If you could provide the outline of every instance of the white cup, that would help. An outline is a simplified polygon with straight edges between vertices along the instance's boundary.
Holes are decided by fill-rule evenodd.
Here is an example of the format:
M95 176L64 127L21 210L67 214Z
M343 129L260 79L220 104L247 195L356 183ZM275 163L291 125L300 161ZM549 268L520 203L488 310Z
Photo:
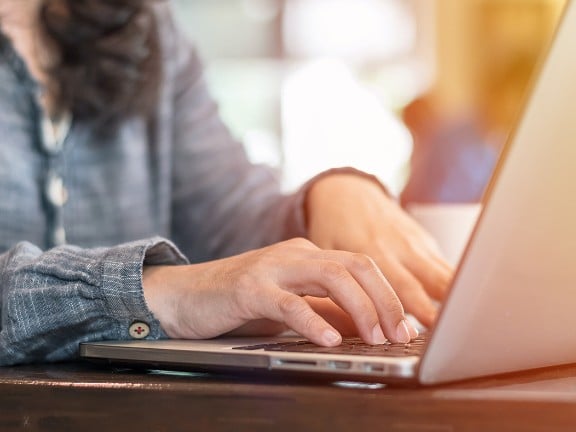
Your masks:
M476 203L460 203L456 204L408 204L407 210L417 222L431 234L436 240L440 249L447 261L453 265L457 265L473 229L481 209L481 205Z

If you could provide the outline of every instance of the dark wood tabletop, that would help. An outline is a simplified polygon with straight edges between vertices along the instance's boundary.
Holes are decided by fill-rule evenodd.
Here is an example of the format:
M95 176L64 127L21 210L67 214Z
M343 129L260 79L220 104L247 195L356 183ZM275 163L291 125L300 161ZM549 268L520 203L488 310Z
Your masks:
M369 430L402 432L495 431L576 431L576 365L431 387L313 381L291 378L266 379L261 376L242 376L114 369L90 364L79 363L0 368L0 431L293 431L358 431Z

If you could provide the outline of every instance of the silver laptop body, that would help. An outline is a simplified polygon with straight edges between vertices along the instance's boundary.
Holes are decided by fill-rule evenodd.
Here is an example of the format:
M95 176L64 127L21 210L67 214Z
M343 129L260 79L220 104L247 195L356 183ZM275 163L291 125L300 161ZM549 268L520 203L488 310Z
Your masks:
M198 370L260 371L322 375L335 379L350 378L377 381L404 379L430 384L576 362L576 339L572 332L576 325L576 47L576 7L571 0L567 6L553 44L543 65L515 133L506 146L487 192L482 212L456 272L450 292L422 356L383 357L304 352L267 351L253 347L279 340L251 338L192 341L173 340L83 343L79 353L86 358L121 364L140 365L152 368L172 368ZM252 347L248 349L234 349L239 346Z

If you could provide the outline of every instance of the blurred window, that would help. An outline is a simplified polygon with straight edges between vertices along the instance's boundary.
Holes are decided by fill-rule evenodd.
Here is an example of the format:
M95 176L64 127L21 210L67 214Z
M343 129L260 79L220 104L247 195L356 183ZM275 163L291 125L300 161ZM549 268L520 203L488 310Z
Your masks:
M415 0L175 0L174 4L183 28L198 45L206 64L209 84L220 105L222 114L236 136L244 142L251 158L256 162L264 162L283 168L286 189L293 189L311 176L329 167L352 165L376 174L396 193L401 189L405 181L412 144L412 137L397 115L404 106L429 88L434 76L434 2Z

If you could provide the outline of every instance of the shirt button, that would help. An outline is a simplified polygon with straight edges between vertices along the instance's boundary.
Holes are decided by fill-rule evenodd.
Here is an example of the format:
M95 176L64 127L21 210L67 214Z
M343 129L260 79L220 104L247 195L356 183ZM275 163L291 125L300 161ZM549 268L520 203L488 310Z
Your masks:
M52 234L52 239L54 246L58 246L66 244L66 232L64 228L62 227L57 227Z
M47 181L46 190L46 194L48 199L51 204L57 207L62 207L67 202L68 198L68 192L64 186L62 178L56 175L51 175Z
M149 335L150 331L149 325L143 322L135 322L130 326L129 331L129 333L132 338L137 339L143 339L147 337Z

